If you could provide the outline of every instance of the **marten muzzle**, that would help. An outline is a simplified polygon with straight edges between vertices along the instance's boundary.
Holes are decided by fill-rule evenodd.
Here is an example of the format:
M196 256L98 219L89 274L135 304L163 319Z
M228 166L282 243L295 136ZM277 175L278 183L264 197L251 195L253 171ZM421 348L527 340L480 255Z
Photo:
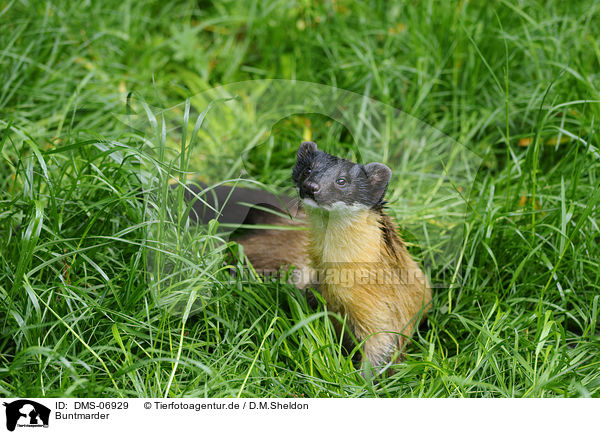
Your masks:
M300 189L299 193L301 198L308 198L315 199L315 194L319 192L320 188L319 184L315 182L306 180L308 181L303 182Z

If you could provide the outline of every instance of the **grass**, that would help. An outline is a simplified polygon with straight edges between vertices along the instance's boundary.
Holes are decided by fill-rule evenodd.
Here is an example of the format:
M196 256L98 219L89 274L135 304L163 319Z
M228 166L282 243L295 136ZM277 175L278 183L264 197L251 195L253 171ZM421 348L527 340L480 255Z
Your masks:
M599 103L600 39L595 24L600 19L600 4L593 1L569 2L497 1L491 6L474 2L326 2L173 2L163 5L148 1L23 3L0 0L0 311L0 396L136 396L479 397L600 396L600 235L598 227L600 198ZM223 228L186 226L179 196L166 200L168 179L184 181L189 173L213 184L242 175L281 191L289 189L295 146L308 135L336 154L395 163L393 139L412 135L460 142L483 160L468 198L469 211L461 226L460 262L434 265L433 276L441 282L460 267L461 284L436 288L432 311L393 376L375 382L363 379L341 349L324 306L312 310L290 284L233 278L223 260L235 247L223 240ZM240 100L213 104L197 135L192 127L209 101L195 96L218 85L269 78L294 79L344 88L405 111L400 120L418 119L429 127L397 121L370 129L371 113L338 122L323 114L285 115L270 131L262 129L271 110L244 105L243 96L261 97L261 89L249 87ZM421 194L397 175L390 187L390 211L408 233L419 232ZM414 253L423 260L437 247L416 234ZM136 130L125 125L126 97L131 91ZM427 161L414 156L401 171L420 171ZM142 190L156 201L143 201ZM412 206L402 208L411 193Z

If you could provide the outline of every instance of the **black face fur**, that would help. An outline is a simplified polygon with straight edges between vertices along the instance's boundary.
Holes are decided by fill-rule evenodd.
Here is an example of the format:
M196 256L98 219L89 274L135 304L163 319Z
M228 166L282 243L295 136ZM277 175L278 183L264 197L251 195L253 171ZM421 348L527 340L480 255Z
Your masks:
M298 149L296 164L293 169L292 178L305 205L331 210L338 209L380 209L384 204L383 197L391 176L391 170L382 163L370 163L364 166L350 161L333 156L317 149L317 145L312 142L303 142Z

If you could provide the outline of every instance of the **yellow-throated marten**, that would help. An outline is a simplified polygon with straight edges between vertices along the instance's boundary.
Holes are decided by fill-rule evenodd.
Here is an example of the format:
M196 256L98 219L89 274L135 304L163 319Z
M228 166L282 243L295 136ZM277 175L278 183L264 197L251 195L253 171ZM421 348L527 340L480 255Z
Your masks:
M296 218L288 219L261 213L249 214L244 223L263 223L287 225L306 225L309 231L287 230L256 230L237 239L256 270L277 270L283 265L293 265L302 279L298 283L299 287L314 286L327 302L328 309L344 315L356 338L363 342L363 362L368 361L373 366L382 366L403 352L407 340L429 307L431 300L431 289L425 274L410 256L391 219L384 211L384 197L392 172L386 165L380 163L358 164L331 155L319 150L314 142L304 142L299 147L292 177L305 211L293 209ZM254 197L249 192L246 202L258 203L276 208L277 200ZM284 199L285 205L293 204L290 199Z
M410 256L398 234L390 217L383 212L385 194L392 172L386 165L380 163L358 164L333 156L319 150L314 142L305 142L300 145L292 177L308 217L308 255L311 267L319 272L319 291L331 309L347 317L347 322L358 339L364 340L363 353L372 366L380 366L402 351L413 330L429 306L431 299L430 286L423 272Z

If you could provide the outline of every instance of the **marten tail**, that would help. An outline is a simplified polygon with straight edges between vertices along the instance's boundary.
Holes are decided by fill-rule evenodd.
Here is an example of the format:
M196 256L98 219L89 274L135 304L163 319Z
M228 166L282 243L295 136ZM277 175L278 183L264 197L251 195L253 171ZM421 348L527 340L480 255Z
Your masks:
M281 216L295 217L298 213L298 200L284 195L275 195L267 191L236 186L220 185L210 189L203 183L185 185L184 201L192 204L189 217L195 222L201 224L207 224L210 220L215 219L222 224L226 224L231 227L237 225L250 225L281 224Z
M277 276L281 268L291 266L295 268L293 282L300 288L306 287L310 276L309 261L306 251L307 233L298 228L305 225L303 212L298 200L284 195L278 196L263 190L257 190L244 187L220 186L210 189L203 183L186 185L184 197L187 203L191 203L190 218L198 224L207 224L210 220L215 219L231 231L231 238L243 246L245 255L249 260L255 270L261 274L273 276ZM242 228L241 232L236 230Z

